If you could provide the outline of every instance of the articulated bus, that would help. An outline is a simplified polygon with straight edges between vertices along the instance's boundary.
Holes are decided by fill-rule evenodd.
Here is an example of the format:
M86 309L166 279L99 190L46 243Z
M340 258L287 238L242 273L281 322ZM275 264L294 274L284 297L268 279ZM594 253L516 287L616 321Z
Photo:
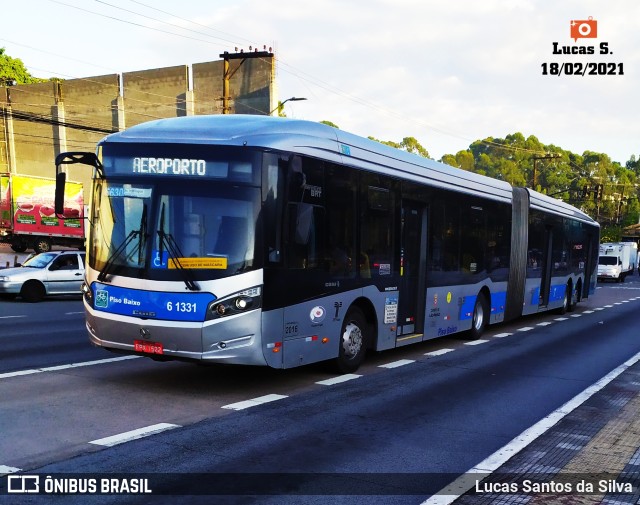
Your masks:
M159 360L181 359L198 362L256 365L284 368L331 360L340 372L356 371L368 350L380 351L462 332L464 338L479 338L486 326L546 310L566 311L595 291L600 225L578 209L545 195L430 160L319 123L267 116L221 115L182 117L144 123L103 138L95 153L66 152L57 157L56 212L63 217L66 167L79 162L94 167L86 275L83 293L89 339L95 345L117 352L143 355Z

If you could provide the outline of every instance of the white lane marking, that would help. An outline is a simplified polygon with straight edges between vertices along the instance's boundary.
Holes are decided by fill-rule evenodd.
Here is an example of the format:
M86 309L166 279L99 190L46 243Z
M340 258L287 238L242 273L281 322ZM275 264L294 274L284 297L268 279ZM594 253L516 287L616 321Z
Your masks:
M590 314L594 312L593 310L587 310L583 311L583 314Z
M332 385L345 382L351 380L361 377L361 375L355 374L346 374L321 381L316 382L316 384L329 386Z
M22 469L10 466L2 465L0 465L0 475L4 475L18 472L22 471Z
M565 321L569 319L565 317L564 317L560 317L553 319L556 321Z
M545 322L537 323L537 326L547 326L553 324L552 322L548 321Z
M274 394L269 394L253 399L234 403L223 406L220 408L235 410L241 410L263 404L283 399L288 397L284 395Z
M578 318L582 316L582 314L573 314L569 317L576 318Z
M515 330L521 332L525 332L535 329L532 327L525 327Z
M593 396L630 367L640 361L640 352L616 368L592 385L587 388L550 414L523 432L497 451L492 454L425 501L420 505L449 505L475 486L476 479L470 478L469 474L483 474L477 480L482 480L486 475L493 472L499 468L511 458L555 425L562 419Z
M454 349L446 348L426 353L423 355L433 357L443 355L450 352L454 351Z
M60 370L97 365L139 358L142 356L132 355L126 356L91 361L47 367L10 372L0 374L0 379L10 378L20 376Z
M513 335L513 333L501 333L493 336L493 338L504 338Z
M28 316L24 315L10 315L8 316L0 316L0 319L20 318L24 318Z
M68 312L64 314L66 315L74 315L85 314L85 312L83 311L78 311L74 312Z
M464 345L472 346L477 345L483 344L484 343L489 342L489 340L483 339L478 339L478 340L467 342L464 343Z
M161 423L153 425L108 437L88 442L88 443L107 447L111 447L119 444L138 439L168 430L181 427L180 425L165 423Z
M386 368L390 369L395 368L413 363L416 361L414 360L403 359L401 360L400 360L383 365L379 365L380 368Z
M606 309L603 307L597 307L599 308L594 308L595 311L601 311Z

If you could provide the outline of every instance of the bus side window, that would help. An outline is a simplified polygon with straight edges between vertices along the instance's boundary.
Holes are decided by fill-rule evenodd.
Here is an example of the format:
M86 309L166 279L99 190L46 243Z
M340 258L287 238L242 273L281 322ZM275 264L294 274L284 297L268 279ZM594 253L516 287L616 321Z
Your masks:
M394 261L396 257L394 249L395 233L394 226L396 214L396 200L394 190L376 185L362 185L363 196L361 238L361 257L358 259L362 277L366 278L391 275L396 272L398 267ZM380 182L372 179L371 183L388 185L393 188L393 182L387 179L380 178Z
M288 220L289 226L288 259L287 263L290 268L300 268L305 269L316 268L322 265L324 257L324 250L323 246L324 238L324 208L303 203L289 204Z

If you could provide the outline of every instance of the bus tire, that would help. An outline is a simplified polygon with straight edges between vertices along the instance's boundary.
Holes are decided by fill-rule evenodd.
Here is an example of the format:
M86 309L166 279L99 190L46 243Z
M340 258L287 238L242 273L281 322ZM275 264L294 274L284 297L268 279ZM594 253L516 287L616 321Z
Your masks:
M575 290L570 280L567 285L567 292L571 294L568 299L567 312L574 312L578 299L577 286Z
M369 339L369 326L363 313L358 307L353 307L347 313L343 321L340 336L339 349L338 356L335 360L334 367L339 373L351 373L357 370L363 361L365 356Z
M484 332L488 324L490 315L490 310L489 303L485 294L483 293L479 293L475 303L472 318L472 325L469 334L469 340L476 340L480 338Z
M572 284L570 280L566 285L565 290L562 306L557 309L556 313L562 315L573 310L573 302L572 304L573 296Z

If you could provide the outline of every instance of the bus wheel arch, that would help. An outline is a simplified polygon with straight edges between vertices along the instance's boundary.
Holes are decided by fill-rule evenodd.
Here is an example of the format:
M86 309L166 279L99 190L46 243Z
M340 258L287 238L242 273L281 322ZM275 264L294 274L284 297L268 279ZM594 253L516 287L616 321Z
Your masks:
M371 304L363 300L356 300L348 309L344 316L339 337L338 357L334 361L334 368L340 373L350 373L355 371L364 360L367 350L374 345L374 335L376 334L375 313Z
M489 290L485 285L479 292L476 298L473 311L471 328L469 334L469 338L472 340L476 340L481 337L489 323L491 312L490 299L491 299Z

